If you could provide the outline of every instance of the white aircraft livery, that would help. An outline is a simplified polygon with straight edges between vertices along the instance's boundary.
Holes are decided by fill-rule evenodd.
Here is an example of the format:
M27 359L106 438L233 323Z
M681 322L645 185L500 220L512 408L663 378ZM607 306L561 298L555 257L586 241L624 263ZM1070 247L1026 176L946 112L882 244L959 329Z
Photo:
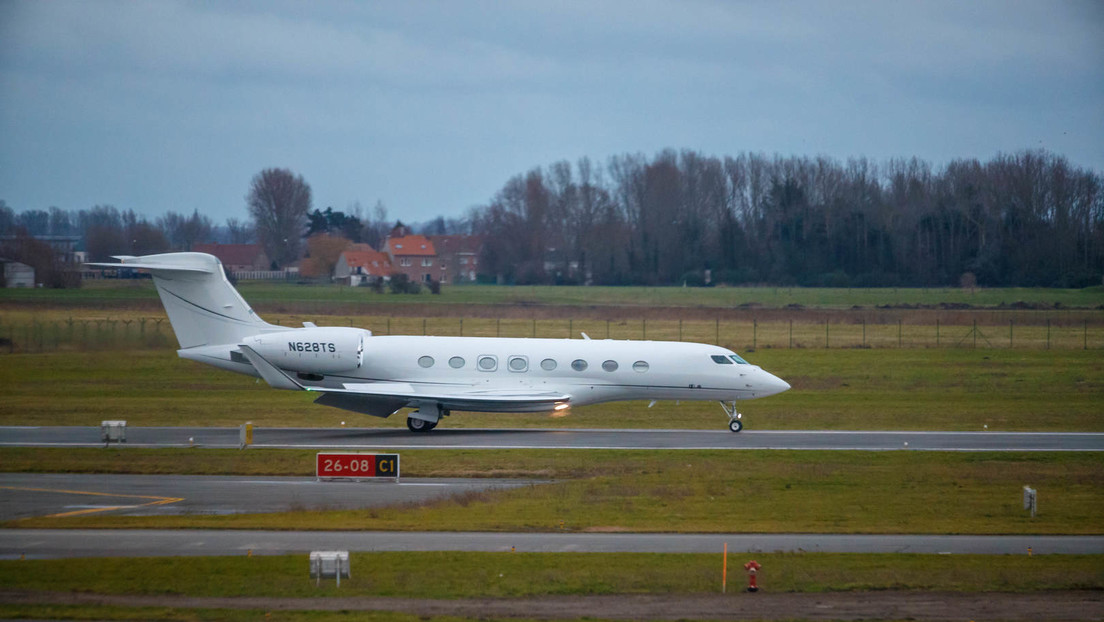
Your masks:
M227 370L262 378L274 388L319 393L316 403L383 418L410 407L406 424L412 432L428 432L453 411L524 413L563 411L568 407L627 400L718 400L729 418L729 428L736 433L743 428L735 401L769 396L788 390L790 385L726 349L708 344L650 341L563 339L409 336L373 336L369 330L347 327L318 327L308 321L301 329L272 325L259 318L226 278L218 258L204 253L171 253L154 255L117 257L122 264L88 264L96 267L148 269L180 345L178 356Z

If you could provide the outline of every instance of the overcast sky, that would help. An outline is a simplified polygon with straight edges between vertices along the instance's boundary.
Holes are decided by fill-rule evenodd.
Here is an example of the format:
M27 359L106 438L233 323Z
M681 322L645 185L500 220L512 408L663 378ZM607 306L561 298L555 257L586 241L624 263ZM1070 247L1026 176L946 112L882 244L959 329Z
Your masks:
M344 210L356 200L367 209L382 199L391 217L412 221L462 214L473 205L486 203L510 176L554 162L674 148L721 156L745 151L814 156L920 157L934 163L1042 147L1067 157L1075 164L1104 172L1104 2L914 2L672 2L639 0L562 2L52 2L0 0L0 197L15 209L77 209L105 203L151 215L196 209L217 221L246 215L244 199L251 177L265 167L285 167L303 175L314 191L314 206Z

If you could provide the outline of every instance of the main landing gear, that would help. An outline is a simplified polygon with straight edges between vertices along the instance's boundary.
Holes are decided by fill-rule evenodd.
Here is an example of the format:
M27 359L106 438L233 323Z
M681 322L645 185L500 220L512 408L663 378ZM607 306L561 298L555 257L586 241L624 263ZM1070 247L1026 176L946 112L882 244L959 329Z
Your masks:
M421 406L407 418L406 423L409 430L416 433L425 433L434 429L438 424L441 418L450 415L450 411L447 409L440 408L435 404ZM423 415L435 417L433 421L413 416L416 415Z
M722 401L720 404L730 419L728 426L731 432L739 432L744 428L741 420L742 415L736 410L736 402L727 403Z
M409 430L416 433L422 433L429 432L437 426L437 422L430 422L425 420L412 417L408 417L406 423Z

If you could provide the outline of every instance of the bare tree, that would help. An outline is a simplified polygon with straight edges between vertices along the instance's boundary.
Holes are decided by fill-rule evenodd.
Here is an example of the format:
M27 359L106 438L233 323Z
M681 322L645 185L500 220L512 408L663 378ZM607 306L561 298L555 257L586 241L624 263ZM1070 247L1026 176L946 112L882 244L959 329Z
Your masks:
M236 218L227 218L225 226L227 234L227 243L232 244L250 244L254 242L256 238L255 231L251 225Z
M250 190L246 198L250 213L253 218L258 237L268 257L278 266L285 266L296 261L300 255L301 237L303 233L307 214L311 208L311 189L302 177L287 169L270 168L263 170L252 179Z

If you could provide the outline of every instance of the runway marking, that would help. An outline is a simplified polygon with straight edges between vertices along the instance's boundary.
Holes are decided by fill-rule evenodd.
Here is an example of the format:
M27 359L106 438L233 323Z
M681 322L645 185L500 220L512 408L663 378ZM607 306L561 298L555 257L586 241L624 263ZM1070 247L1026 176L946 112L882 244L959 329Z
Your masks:
M136 505L122 505L98 507L52 514L39 517L27 517L30 518L60 518L106 511L162 505L183 501L185 498L164 497L148 495L142 495L111 493L62 489L54 489L27 487L0 486L0 489L24 491L57 493L121 498L152 499L153 501Z

